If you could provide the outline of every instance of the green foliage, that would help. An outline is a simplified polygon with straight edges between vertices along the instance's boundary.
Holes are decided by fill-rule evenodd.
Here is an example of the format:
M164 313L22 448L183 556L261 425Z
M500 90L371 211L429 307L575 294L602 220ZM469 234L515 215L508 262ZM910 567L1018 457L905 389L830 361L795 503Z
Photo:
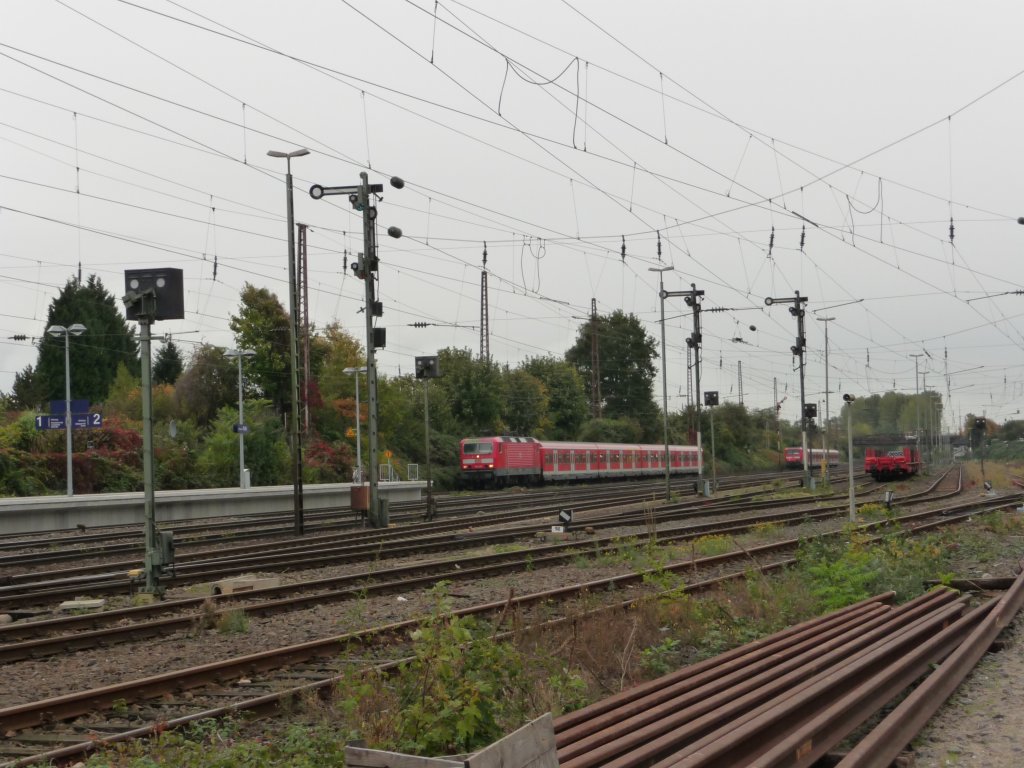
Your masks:
M184 362L180 350L172 340L168 340L159 350L152 365L152 379L155 384L166 384L173 385L184 370Z
M589 412L589 404L585 383L579 372L569 363L554 357L534 357L521 364L520 369L539 380L543 385L548 401L547 412L540 422L537 436L553 440L576 440L579 429Z
M640 662L641 668L649 677L660 677L679 667L681 652L681 641L674 638L667 638L660 643L646 648L641 651L641 658Z
M541 380L524 370L505 371L503 386L505 393L501 417L512 434L533 436L537 434L548 418L549 399L546 387Z
M72 399L86 399L95 404L104 401L115 377L119 363L123 363L132 371L138 371L138 345L121 312L120 306L95 275L90 275L84 285L76 279L70 279L50 305L35 371L44 400L65 399L65 340L63 336L54 338L45 333L45 329L55 325L67 327L77 323L85 326L87 330L80 336L71 335L68 350Z
M43 495L57 483L57 478L50 467L39 461L37 457L15 448L0 447L0 496L26 496Z
M634 420L625 418L619 419L601 418L603 419L590 419L581 426L578 440L585 442L603 442L636 443L641 442L644 435L643 430L639 423Z
M436 428L445 433L464 436L487 434L497 434L505 431L502 415L504 404L504 394L501 370L491 361L474 358L470 349L445 348L438 353L442 377L432 382L430 410L432 428ZM417 399L423 401L421 391Z
M184 768L343 768L345 740L330 729L288 725L277 731L268 731L258 738L245 739L240 724L230 721L205 720L192 724L180 732L163 732L153 739L122 742L92 756L85 763L86 768L153 768L157 766L172 766Z
M192 419L201 427L207 426L216 416L219 409L233 403L237 404L237 366L225 357L222 349L204 343L195 350L184 373L178 379L174 389L178 411L183 417Z
M240 609L235 609L226 611L220 614L216 622L216 630L221 634L244 634L249 632L249 620L244 610Z
M252 485L273 485L285 483L290 476L290 451L285 440L283 427L266 401L254 401L246 404L246 422L250 429L245 438L245 462L251 473ZM231 429L237 421L237 408L225 407L220 410L215 421L211 425L197 457L196 465L205 482L212 487L227 487L237 485L239 480L239 464L238 435Z
M798 568L809 580L811 592L821 601L823 611L830 611L890 589L897 592L897 601L901 602L919 594L921 583L948 569L949 548L936 537L911 537L898 533L886 535L880 545L870 545L865 535L850 527L844 539L817 540L803 543L798 553Z
M255 351L249 367L249 379L255 387L258 395L271 400L277 413L283 413L286 405L291 402L291 395L289 315L275 294L264 288L258 288L246 282L240 296L240 306L238 314L231 316L229 325L234 334L238 348Z
M513 648L477 634L472 619L452 616L444 582L440 582L433 590L435 605L433 613L414 634L414 657L403 670L398 682L399 709L399 751L428 755L447 754L472 751L492 742L503 734L505 718L517 718L522 702L518 684L523 672L520 658Z
M653 337L649 336L640 320L636 316L617 310L610 315L593 317L580 327L575 344L565 354L566 360L576 367L585 381L590 381L592 354L592 333L596 331L600 356L599 378L603 417L611 419L630 418L645 426L650 425L648 437L656 437L659 410L653 399L652 385L657 371L654 361L659 357Z

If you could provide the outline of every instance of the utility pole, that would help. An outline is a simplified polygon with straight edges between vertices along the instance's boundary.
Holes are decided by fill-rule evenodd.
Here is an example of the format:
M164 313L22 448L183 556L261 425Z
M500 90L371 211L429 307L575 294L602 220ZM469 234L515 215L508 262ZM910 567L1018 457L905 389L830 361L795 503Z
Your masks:
M920 430L921 432L920 416L919 383L918 372L918 358L923 357L923 353L917 353L908 355L914 359L915 365L915 404L916 416L915 439L915 446L920 455L921 449Z
M827 458L828 440L828 431L830 427L829 366L829 348L828 323L835 320L837 318L831 317L820 317L816 319L825 324L825 343L824 347L825 353L825 428L823 431L823 448L826 454L825 471L825 477L828 478L829 474Z
M483 253L483 269L481 275L481 319L480 358L486 361L490 361L489 344L489 307L487 259L487 251L486 242L484 242Z
M382 316L383 310L382 302L376 300L374 284L379 265L376 241L376 229L377 207L372 204L371 195L379 195L383 190L383 184L369 184L367 172L360 172L361 183L357 185L328 187L313 185L309 192L313 199L318 200L330 195L346 195L354 209L362 213L363 225L364 252L352 267L357 277L364 281L364 291L366 327L366 358L368 401L369 483L369 504L368 517L372 527L385 528L389 525L389 514L380 502L378 488L378 400L375 349L384 347L386 343L386 328L374 328L374 318ZM398 190L404 188L404 181L398 177L391 177L390 185ZM393 226L388 228L388 235L396 239L402 236L401 228Z
M590 328L591 334L591 409L593 418L601 418L601 405L600 374L598 331L598 320L596 298L592 298L591 303Z
M791 348L791 353L799 358L799 372L801 419L802 447L804 479L805 488L810 488L810 467L808 459L807 418L816 415L816 406L805 402L805 381L804 377L806 340L804 330L804 321L805 311L802 305L807 303L808 297L802 297L797 290L793 298L781 298L765 297L765 306L770 306L776 303L784 303L791 304L789 311L797 320L797 333L796 342Z
M666 339L664 301L667 294L664 288L663 278L664 272L674 270L672 266L648 268L648 271L659 272L660 325L661 337L661 357L663 400L663 415L665 478L665 496L666 502L671 501L670 458L668 413L667 384Z
M299 288L301 299L302 348L303 360L302 399L303 407L304 432L308 435L310 426L309 389L311 379L310 358L310 329L308 271L307 225L299 223L297 227L298 233L298 258L300 267L299 274Z

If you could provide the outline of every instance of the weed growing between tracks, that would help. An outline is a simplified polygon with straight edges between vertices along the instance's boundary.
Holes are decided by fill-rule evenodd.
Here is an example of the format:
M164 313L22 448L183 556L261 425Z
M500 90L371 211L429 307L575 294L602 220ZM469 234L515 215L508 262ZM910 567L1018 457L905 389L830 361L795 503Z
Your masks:
M227 766L341 766L344 742L361 737L372 747L436 755L471 751L544 712L560 714L627 687L879 592L896 589L900 603L924 591L924 580L966 575L964 569L990 563L993 575L1004 575L1019 556L1024 535L1024 514L1003 512L981 515L958 530L911 537L892 527L878 543L850 529L830 540L807 542L800 549L795 567L766 576L752 570L744 581L726 582L713 593L697 596L683 592L683 576L656 566L690 556L691 546L657 547L627 543L604 556L610 561L655 569L644 583L654 594L625 609L587 616L597 605L596 595L578 600L574 620L546 632L528 630L511 610L493 625L451 616L445 587L435 590L435 610L414 639L414 659L395 675L354 671L337 688L332 702L298 702L290 717L305 722L305 727L273 722L215 724L187 735L165 733L154 742L125 745L91 759L87 765L123 768L163 765L203 768ZM739 538L752 542L785 534L766 526ZM552 617L566 609L551 605ZM879 508L879 520L889 515Z

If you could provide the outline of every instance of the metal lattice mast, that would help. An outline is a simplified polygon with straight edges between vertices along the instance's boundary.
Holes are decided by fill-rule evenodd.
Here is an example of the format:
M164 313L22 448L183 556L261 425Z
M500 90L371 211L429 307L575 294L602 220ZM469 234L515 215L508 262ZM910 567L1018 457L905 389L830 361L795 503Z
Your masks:
M738 361L737 365L738 385L738 394L739 404L743 405L744 401L743 382L742 365L742 361Z
M594 418L601 418L600 370L598 336L598 320L596 298L591 299L591 315L590 319L591 331L591 390L592 414Z
M488 291L487 252L486 243L484 241L483 256L483 270L481 274L481 287L480 356L482 360L490 360L489 345L489 314Z
M299 273L301 304L302 349L303 357L303 377L300 389L303 407L304 431L308 433L310 426L309 395L308 390L310 379L310 329L308 271L307 225L299 223L297 227L297 239L298 257L300 268Z

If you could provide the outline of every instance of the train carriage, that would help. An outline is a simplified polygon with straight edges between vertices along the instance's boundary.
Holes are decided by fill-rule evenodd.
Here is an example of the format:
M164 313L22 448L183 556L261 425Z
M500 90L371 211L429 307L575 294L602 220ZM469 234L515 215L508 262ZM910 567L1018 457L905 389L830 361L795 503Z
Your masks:
M532 437L504 437L466 438L460 443L460 483L476 487L539 483L547 481L569 481L663 475L665 471L665 445L546 441L539 441ZM669 474L698 474L700 459L696 446L669 446Z
M823 456L827 454L827 460L828 466L833 467L838 466L840 462L840 455L838 450L830 449L827 452L816 448L809 451L809 467L821 467ZM785 448L783 454L784 464L787 469L803 469L803 448L799 446Z

